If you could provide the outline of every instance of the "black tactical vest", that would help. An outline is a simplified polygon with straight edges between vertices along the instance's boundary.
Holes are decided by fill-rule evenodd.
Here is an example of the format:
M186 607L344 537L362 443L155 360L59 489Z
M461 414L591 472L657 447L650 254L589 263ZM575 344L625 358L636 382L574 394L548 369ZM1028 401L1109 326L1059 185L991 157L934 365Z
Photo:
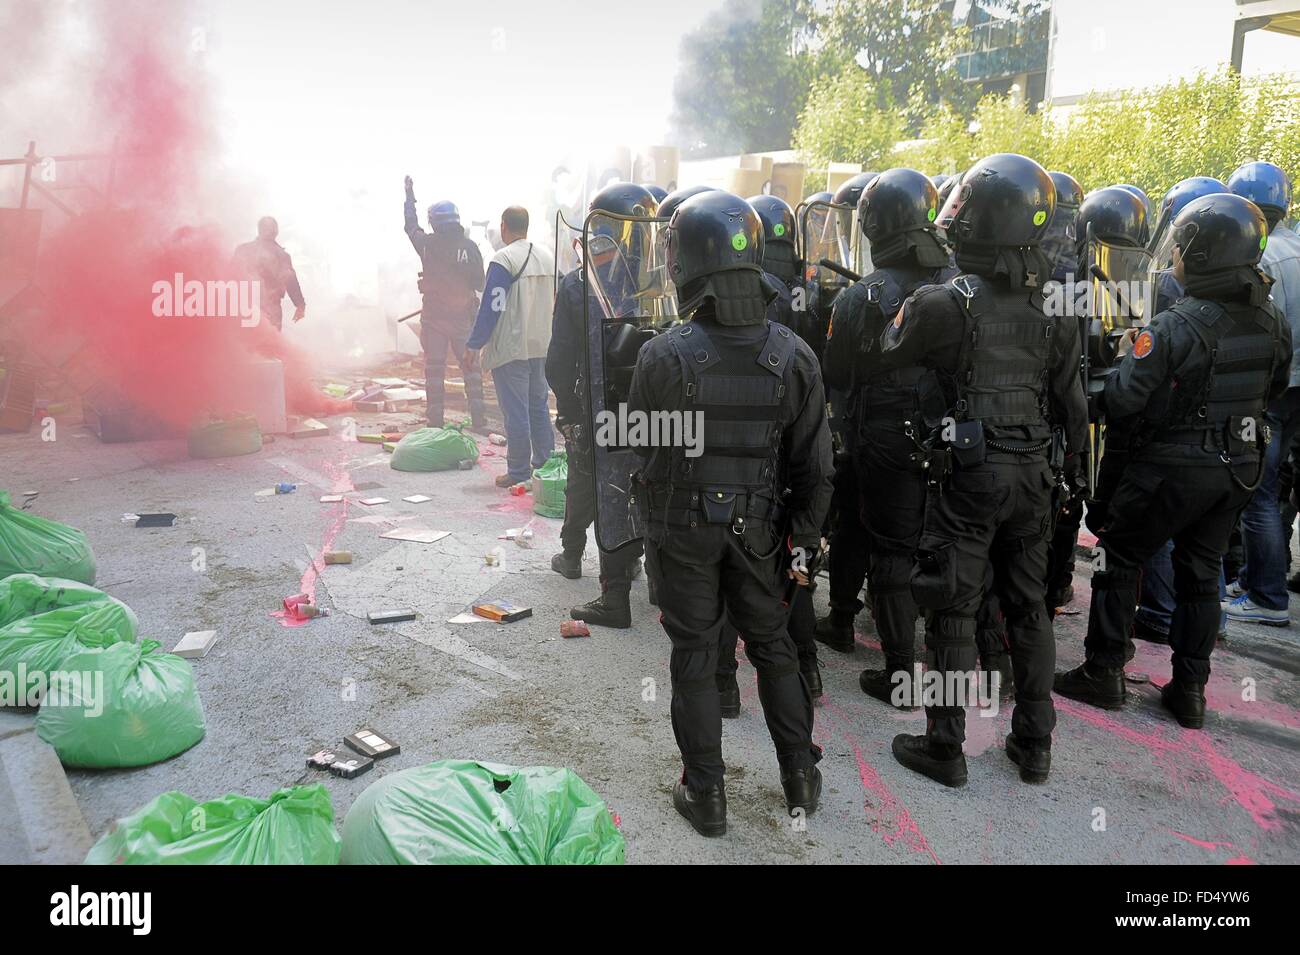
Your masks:
M919 288L942 280L941 270L933 270L916 279L914 269L905 270L889 267L884 267L863 279L866 300L860 319L862 326L855 380L863 389L862 404L863 419L877 415L892 416L899 412L911 413L920 410L920 390L932 385L937 394L938 386L933 372L920 366L905 367L882 372L873 367L880 352L880 339L885 329L908 297Z
M971 274L954 277L947 285L966 316L966 327L954 383L958 398L956 412L957 420L979 420L987 427L1011 427L1047 424L1047 394L1054 321L1046 315L1040 289L1012 289Z
M703 454L691 459L680 447L672 451L668 484L676 488L689 488L731 492L778 491L781 436L789 422L785 399L792 371L796 338L789 328L769 323L767 337L756 354L752 349L733 349L727 354L715 347L701 325L690 322L667 331L668 341L681 366L684 393L680 409L687 414L703 413Z
M1274 371L1282 319L1272 306L1259 307L1242 304L1225 304L1186 296L1169 309L1183 319L1182 325L1195 335L1210 358L1207 365L1199 354L1191 367L1175 369L1169 388L1170 399L1161 418L1152 422L1158 440L1162 432L1175 439L1190 432L1241 433L1236 423L1244 419L1262 422Z

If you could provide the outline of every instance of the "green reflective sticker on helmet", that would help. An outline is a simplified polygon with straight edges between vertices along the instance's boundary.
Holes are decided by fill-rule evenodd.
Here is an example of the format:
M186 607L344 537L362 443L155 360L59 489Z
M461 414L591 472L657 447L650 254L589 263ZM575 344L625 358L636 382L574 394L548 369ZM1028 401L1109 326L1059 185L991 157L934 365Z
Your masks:
M936 220L937 214L937 209L932 206L928 211L927 215L928 221L933 222Z
M733 248L737 251L744 251L748 245L747 237L742 233L738 233L732 236L732 242Z
M1038 210L1033 217L1033 222L1035 226L1039 226L1043 225L1047 218L1047 213L1043 210Z
M785 234L785 226L780 223L776 223L773 228L773 232L775 236L780 237Z
M1268 238L1267 234L1261 236L1259 245L1261 252L1265 249L1267 244Z

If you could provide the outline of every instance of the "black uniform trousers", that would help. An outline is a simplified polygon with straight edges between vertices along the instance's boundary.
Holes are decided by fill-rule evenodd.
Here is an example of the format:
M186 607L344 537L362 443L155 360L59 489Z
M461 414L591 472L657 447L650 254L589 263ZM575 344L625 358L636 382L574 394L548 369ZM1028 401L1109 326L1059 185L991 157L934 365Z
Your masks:
M560 534L563 551L580 555L586 547L588 530L595 521L596 511L593 476L594 463L591 454L580 449L572 440L566 439L568 474L565 490L565 513ZM609 590L626 593L630 589L637 562L643 554L643 544L637 541L613 553L600 552L600 579L603 591Z
M854 618L864 607L859 596L868 572L869 553L867 528L863 526L859 474L851 452L838 452L835 457L832 497L829 515L829 531L830 551L828 556L829 602L832 611Z
M785 770L807 768L820 759L820 749L812 744L813 708L810 692L799 670L797 649L787 630L787 609L783 604L787 580L780 551L761 561L746 553L729 525L702 525L695 527L656 527L651 515L652 534L646 540L647 571L656 588L662 624L671 641L672 723L684 766L683 778L689 788L699 790L723 782L722 723L716 678L720 632L729 619L745 636L747 654L758 673L758 694L780 766ZM751 539L763 536L761 527L750 526Z
M799 662L803 668L815 667L817 659L817 646L814 635L816 618L810 587L797 587L789 610L788 631L795 644ZM738 640L743 639L744 635L729 621L723 625L720 638L717 675L720 681L733 679L738 669L737 652Z
M1189 685L1204 686L1210 674L1210 657L1219 631L1220 611L1219 583L1222 557L1250 492L1236 481L1227 465L1191 466L1151 461L1138 452L1131 455L1106 508L1104 522L1098 530L1098 545L1085 650L1088 661L1102 667L1123 668L1136 610L1141 566L1172 538L1176 606L1170 630L1174 679ZM1255 465L1252 461L1236 475L1242 482L1253 482Z
M1004 617L1016 689L1011 731L1022 739L1049 740L1056 720L1051 696L1055 666L1055 641L1044 603L1044 584L1051 519L1052 475L1045 452L1017 455L989 451L984 463L969 469L956 468L943 488L931 490L912 586L919 605L927 609L926 634L927 664L943 681L936 705L926 705L930 742L956 752L965 738L965 703L975 701L956 699L948 692L963 675L975 673L977 628L987 589L996 600Z
M910 587L913 559L924 522L927 491L925 476L909 458L918 447L904 431L902 422L874 417L865 421L853 463L860 485L861 523L870 531L861 534L869 552L868 585L873 616L888 670L911 670L916 657L916 622L919 612Z

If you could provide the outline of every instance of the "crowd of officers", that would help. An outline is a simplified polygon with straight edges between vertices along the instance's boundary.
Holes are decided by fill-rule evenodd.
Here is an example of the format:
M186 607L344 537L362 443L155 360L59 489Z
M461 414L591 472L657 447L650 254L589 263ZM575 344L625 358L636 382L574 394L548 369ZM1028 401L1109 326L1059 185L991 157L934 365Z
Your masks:
M640 448L629 482L644 534L627 546L600 553L600 596L571 614L603 627L631 627L630 587L643 568L671 646L672 722L685 770L672 795L677 810L704 836L727 830L721 720L740 714L735 646L745 643L791 814L812 814L821 796L820 749L812 740L813 700L822 694L817 645L852 654L864 583L884 661L859 677L863 693L899 710L925 709L925 731L893 738L897 762L946 786L963 786L966 706L1015 702L1005 751L1027 784L1049 779L1055 693L1098 707L1122 707L1141 567L1172 540L1176 605L1169 628L1174 675L1161 692L1162 705L1186 728L1202 727L1210 659L1219 630L1221 558L1260 474L1266 407L1288 387L1292 334L1273 303L1259 259L1291 201L1285 174L1261 162L1239 190L1166 197L1158 219L1172 242L1157 307L1129 330L1112 329L1110 367L1088 365L1090 322L1048 305L1053 279L1091 281L1088 242L1139 250L1151 241L1150 202L1140 189L1119 185L1084 194L1076 181L1020 155L999 153L955 177L930 177L905 167L861 175L830 196L834 209L853 205L873 271L828 292L815 262L801 261L795 212L778 197L743 198L703 186L667 194L626 182L607 186L590 203L590 210L666 221L666 263L681 319L640 347L627 400L629 412L703 412L704 454L694 459L679 448ZM570 457L566 515L554 571L576 579L604 486L594 479L586 391L591 285L577 268L559 283L546 371ZM1084 516L1097 537L1084 664L1057 674L1053 616L1070 597L1076 542ZM830 613L818 622L810 596L826 554ZM1105 423L1106 453L1096 462L1095 432Z

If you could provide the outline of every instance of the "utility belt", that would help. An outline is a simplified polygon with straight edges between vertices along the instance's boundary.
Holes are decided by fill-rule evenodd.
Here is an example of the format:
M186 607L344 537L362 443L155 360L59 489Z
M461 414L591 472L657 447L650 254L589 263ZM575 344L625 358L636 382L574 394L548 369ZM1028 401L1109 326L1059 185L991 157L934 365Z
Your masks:
M915 467L926 474L928 483L933 487L943 487L955 469L968 470L981 466L990 457L1016 460L1047 455L1050 460L1053 441L1051 437L1036 441L1018 440L1014 441L996 440L986 436L982 421L968 420L954 423L952 427L951 440L944 440L943 428L933 431L929 440L921 441L912 436L919 449L910 456Z
M1149 429L1143 443L1154 441L1162 443L1198 447L1210 453L1226 452L1230 454L1240 454L1248 452L1252 447L1262 451L1271 438L1271 430L1260 416L1232 416L1218 426L1207 421L1204 425L1173 427L1154 427Z
M708 489L696 486L669 488L663 485L651 485L645 492L648 500L650 520L671 526L692 528L705 525L730 525L738 534L744 532L747 527L759 524L779 524L784 519L785 509L780 500L769 490L738 491L721 489Z

